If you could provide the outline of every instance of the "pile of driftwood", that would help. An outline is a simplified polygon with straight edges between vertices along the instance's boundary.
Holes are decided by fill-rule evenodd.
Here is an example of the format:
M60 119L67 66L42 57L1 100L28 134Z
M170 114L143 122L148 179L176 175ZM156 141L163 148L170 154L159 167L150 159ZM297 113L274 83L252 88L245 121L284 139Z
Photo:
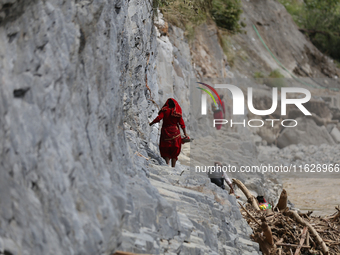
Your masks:
M233 182L241 189L248 199L248 202L245 206L240 203L242 215L247 221L253 231L252 239L259 243L261 251L266 255L277 254L287 255L310 254L316 255L321 254L340 254L340 207L335 207L336 211L333 215L326 217L316 216L312 216L312 211L304 214L289 210L287 206L287 192L283 189L278 203L273 210L261 211L259 207L256 199L239 180L233 179Z

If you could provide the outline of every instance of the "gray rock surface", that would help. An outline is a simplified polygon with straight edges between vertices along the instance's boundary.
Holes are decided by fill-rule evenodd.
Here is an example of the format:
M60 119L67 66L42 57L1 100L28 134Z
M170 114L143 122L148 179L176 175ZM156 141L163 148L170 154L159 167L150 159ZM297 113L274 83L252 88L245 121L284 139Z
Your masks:
M286 127L279 136L277 140L277 145L279 148L283 148L287 146L292 144L315 145L325 144L334 145L335 143L332 137L328 132L325 126L317 126L313 119L307 118L297 118L298 125L294 128Z
M112 254L125 239L122 228L125 221L137 220L152 228L153 234L145 234L137 245L146 245L148 251L152 251L157 242L156 233L165 238L171 237L177 228L177 215L155 188L150 187L142 161L133 159L136 154L130 154L125 135L123 121L128 114L135 114L129 120L132 131L138 136L144 136L139 128L147 123L146 77L150 77L149 84L155 83L154 61L157 53L157 48L152 21L152 8L148 2L132 1L14 1L1 2L7 11L1 10L0 37L0 117L0 160L1 164L0 179L0 226L0 247L7 254ZM141 233L143 226L135 225Z
M170 26L167 37L153 26L152 6L149 1L129 0L68 1L52 0L40 1L2 0L0 12L0 187L0 251L6 254L40 255L53 254L111 254L118 249L140 253L163 254L259 254L258 245L250 241L250 229L241 215L235 198L213 185L205 175L191 175L188 164L189 154L183 155L175 169L167 167L158 152L159 126L148 127L148 123L157 115L158 109L168 97L175 97L181 105L190 131L207 123L190 122L189 87L191 80L205 71L192 65L192 53L182 30ZM257 164L257 150L248 131L244 129L224 134L225 155L209 155L215 159L238 164ZM216 34L207 40L216 29L198 32L197 60L204 55L205 42L216 46L209 58L209 75L227 76L225 68L227 61L218 43ZM239 173L232 176L242 180L255 193L275 198L280 190L280 184L259 174L246 176ZM204 137L198 137L197 142L205 144ZM206 137L217 135L211 131Z
M308 164L308 165L315 164L333 164L333 166L340 163L339 156L340 158L340 153L339 151L340 145L327 145L329 144L313 145L293 144L282 149L278 149L277 147L261 146L259 148L259 161L264 163L267 162L271 162L272 165L288 165L291 163L298 166ZM338 171L332 171L338 175ZM331 175L330 178L334 178Z
M340 132L335 126L330 133L331 137L333 138L336 143L340 143Z
M283 65L292 73L301 77L306 77L306 82L314 84L313 80L308 77L317 77L315 78L327 77L332 78L339 77L339 72L335 65L333 60L321 53L299 30L293 19L282 4L277 1L266 0L260 1L254 1L242 0L243 13L241 16L242 21L247 25L243 29L247 32L238 35L231 38L232 51L228 54L239 56L234 58L234 72L246 77L253 77L255 72L262 72L266 75L278 68L285 77L291 77L288 72L284 71L265 48L252 26L255 25L262 38L270 50ZM317 81L325 87L332 87L333 85ZM304 86L300 82L299 86Z
M258 245L248 239L252 231L241 216L235 197L230 195L209 181L206 176L204 185L193 185L188 183L189 180L195 179L188 172L180 176L181 169L176 173L171 174L164 178L160 177L166 172L170 172L172 169L166 166L154 167L154 173L151 174L152 183L158 190L162 196L166 198L173 207L176 207L179 217L179 233L174 239L162 242L161 247L164 254L222 254L225 249L233 250L237 254L242 254L246 250L258 254L259 249Z
M181 158L175 169L165 166L165 162L159 155L158 145L160 125L156 124L151 128L143 123L143 118L138 122L133 121L139 117L145 115L145 108L130 104L129 96L123 99L127 110L124 121L125 133L132 162L143 170L128 183L127 189L131 197L139 198L146 188L138 179L148 177L152 183L145 181L145 185L158 188L159 196L142 196L139 201L128 204L127 215L124 221L122 242L118 249L140 253L163 254L222 254L224 249L234 249L240 255L244 247L242 242L237 243L239 236L253 244L249 249L258 254L258 246L249 240L250 230L241 216L234 198L232 206L228 201L228 195L211 183L207 176L198 176L192 177L188 167L180 163L190 164L190 158L185 156L188 161ZM189 88L191 80L195 76L191 62L191 58L189 46L184 37L183 31L175 27L169 26L169 37L161 34L156 27L157 43L157 53L155 62L149 61L150 70L156 70L156 75L148 76L148 85L150 89L145 97L139 97L141 105L148 104L148 120L151 121L157 114L159 105L161 107L168 97L174 97L181 105L184 115L184 120L189 127L188 131L192 130L193 124L188 121L189 115ZM211 189L222 193L219 201L226 201L224 206L219 205L215 199ZM142 87L131 91L131 99L138 97L138 92ZM223 223L226 219L231 229L225 229ZM162 22L160 13L158 19L158 27ZM169 224L163 229L164 222ZM202 192L202 186L208 185ZM149 216L144 219L141 214Z

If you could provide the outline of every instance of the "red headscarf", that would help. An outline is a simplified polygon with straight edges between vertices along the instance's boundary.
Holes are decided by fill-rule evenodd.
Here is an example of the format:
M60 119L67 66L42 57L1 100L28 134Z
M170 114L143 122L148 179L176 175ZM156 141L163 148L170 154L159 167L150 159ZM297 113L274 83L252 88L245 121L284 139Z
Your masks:
M163 111L167 111L169 108L171 111L171 116L176 117L182 117L182 110L178 103L175 99L171 98L169 98L161 109L158 114ZM175 106L174 108L170 108L169 105L169 100L172 100L174 102Z

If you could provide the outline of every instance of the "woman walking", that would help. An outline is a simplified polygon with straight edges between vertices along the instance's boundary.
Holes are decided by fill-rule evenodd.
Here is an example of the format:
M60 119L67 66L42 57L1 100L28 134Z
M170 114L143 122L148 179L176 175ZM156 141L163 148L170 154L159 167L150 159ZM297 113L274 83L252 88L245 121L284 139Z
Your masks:
M168 165L171 158L171 166L175 167L178 156L180 154L182 141L179 127L180 125L184 133L185 137L187 137L185 126L182 116L182 109L174 98L169 98L159 112L157 117L149 124L151 126L156 123L163 119L163 123L161 131L160 142L159 147L161 155L165 160Z

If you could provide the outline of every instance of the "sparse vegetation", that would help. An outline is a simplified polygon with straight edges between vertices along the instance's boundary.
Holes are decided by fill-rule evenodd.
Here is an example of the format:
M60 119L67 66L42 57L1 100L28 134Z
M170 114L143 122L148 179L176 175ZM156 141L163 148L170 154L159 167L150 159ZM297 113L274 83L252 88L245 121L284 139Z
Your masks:
M307 35L315 46L319 48L319 50L337 60L340 61L340 47L339 49L340 41L340 0L304 0L303 2L295 0L279 0L285 7L292 16L297 25L300 27L300 31Z
M275 69L266 76L265 74L260 71L255 72L253 76L257 81L257 82L266 84L268 86L272 87L276 87L280 88L285 86L285 82L284 77L281 73L279 69Z
M213 0L212 3L212 7L210 11L210 13L213 19L219 27L224 28L233 33L242 31L241 30L241 26L239 23L240 16L242 12L241 6L241 2L238 0Z
M265 79L265 83L267 86L281 88L281 87L285 87L285 82L284 77L279 70L280 69L275 69L267 76L269 77Z
M194 28L210 19L214 20L217 25L218 26L227 30L231 33L236 33L241 31L240 28L244 27L245 23L239 24L240 13L242 13L240 0L153 0L153 7L161 10L165 18L168 22L185 30L188 38L189 39L194 36Z
M280 69L276 69L274 70L270 73L268 77L271 78L284 78L284 77L279 70Z
M232 49L232 45L229 39L227 31L219 30L218 29L218 33L219 43L221 46L225 55L226 55L229 65L233 67L234 63L236 55L235 51Z
M254 78L257 79L263 78L266 76L261 72L255 72L254 74Z
M194 31L197 26L207 21L208 13L211 7L212 0L205 1L203 0L193 0L189 1L183 0L154 0L154 8L158 7L163 14L166 21L174 25L183 29L189 41L194 38Z
M293 19L298 26L302 26L303 22L303 11L304 13L303 3L297 0L279 0L280 3L284 5L286 9L291 15Z
M247 26L242 20L240 23L240 16L242 12L241 4L241 0L153 0L153 8L155 9L159 8L163 14L166 21L178 27L182 28L185 32L186 38L191 42L195 37L195 28L201 24L214 21L219 28L218 31L219 42L228 60L229 65L233 66L236 55L228 38L229 35L241 32L241 28ZM246 59L246 55L240 55L245 59Z
M335 59L335 63L338 69L339 67L340 69L340 62L336 60Z
M192 41L194 39L195 35L195 29L194 27L190 25L186 25L185 27L185 31L186 39L187 37L188 41Z

